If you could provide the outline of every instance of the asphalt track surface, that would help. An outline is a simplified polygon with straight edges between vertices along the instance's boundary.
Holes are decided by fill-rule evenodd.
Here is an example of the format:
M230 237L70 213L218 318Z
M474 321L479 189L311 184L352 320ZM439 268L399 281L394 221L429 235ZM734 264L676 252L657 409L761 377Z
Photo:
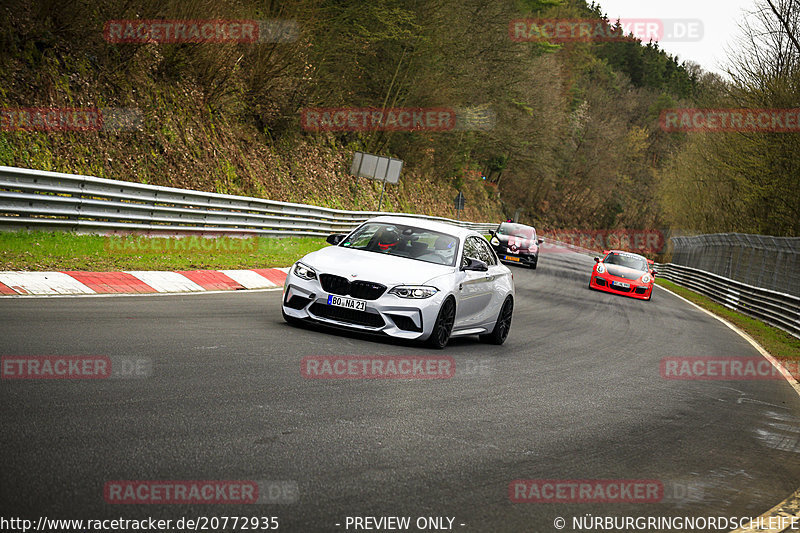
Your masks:
M453 340L444 352L371 338L292 327L281 321L280 291L176 296L93 298L17 298L0 300L0 355L104 355L152 360L152 376L142 379L0 381L2 472L0 479L1 516L98 519L124 517L277 516L281 531L344 531L347 516L453 516L455 531L554 531L554 517L566 517L569 532L573 516L757 516L782 500L800 485L800 397L783 381L675 381L660 378L660 359L678 356L757 356L759 352L723 324L659 288L650 303L588 290L591 258L571 253L543 255L538 271L513 267L518 300L510 336L503 347L484 345L471 338ZM300 498L293 504L217 505L110 505L103 500L103 487L108 480L290 480L297 483ZM512 504L507 489L514 479L658 479L665 485L664 501L650 504ZM456 376L441 380L312 380L301 377L299 360L306 355L448 355L456 359Z

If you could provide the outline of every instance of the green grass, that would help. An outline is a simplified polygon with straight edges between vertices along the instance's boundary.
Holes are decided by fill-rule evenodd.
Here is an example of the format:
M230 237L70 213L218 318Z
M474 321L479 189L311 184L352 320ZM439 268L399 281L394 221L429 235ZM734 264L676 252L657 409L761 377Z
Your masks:
M774 357L783 360L800 360L800 339L799 339L780 329L769 325L757 319L742 314L717 303L705 296L680 286L670 281L662 279L657 279L656 283L695 303L732 323L747 333Z
M80 235L64 232L0 232L0 270L25 271L71 271L166 270L228 269L286 267L309 252L327 246L323 238L307 237L293 237L279 238L257 237L242 239L223 237L208 238L194 237L176 238L156 237Z

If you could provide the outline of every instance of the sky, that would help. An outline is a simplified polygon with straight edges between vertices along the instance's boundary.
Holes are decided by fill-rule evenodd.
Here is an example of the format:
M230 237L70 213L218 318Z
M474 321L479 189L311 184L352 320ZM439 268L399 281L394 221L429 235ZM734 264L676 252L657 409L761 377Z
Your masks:
M704 70L724 75L727 51L736 48L736 38L741 35L738 24L748 11L754 11L756 0L595 0L611 20L622 19L665 19L677 21L664 26L664 37L660 41L659 46L670 54L679 56L679 61L690 60L701 65ZM702 22L702 37L698 39L696 35L700 34L698 22ZM675 36L689 34L688 38L680 39ZM673 37L666 37L672 31Z

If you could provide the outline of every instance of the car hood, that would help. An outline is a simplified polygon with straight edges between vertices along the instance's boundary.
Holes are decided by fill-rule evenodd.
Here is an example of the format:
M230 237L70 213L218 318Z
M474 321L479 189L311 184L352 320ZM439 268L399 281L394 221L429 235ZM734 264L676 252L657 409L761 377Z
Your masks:
M642 277L646 272L639 270L619 265L612 265L603 263L606 269L609 274L614 276L619 277L630 280L636 280Z
M336 246L330 246L306 255L301 261L316 270L318 274L325 273L338 275L346 278L351 281L356 280L374 281L390 287L395 285L406 284L423 284L432 279L455 271L454 267L372 252L352 249Z

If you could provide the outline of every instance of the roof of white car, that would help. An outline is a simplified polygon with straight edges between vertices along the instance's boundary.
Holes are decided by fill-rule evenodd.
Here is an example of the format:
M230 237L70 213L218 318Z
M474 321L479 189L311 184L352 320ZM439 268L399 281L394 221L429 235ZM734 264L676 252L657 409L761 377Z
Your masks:
M473 230L466 228L457 226L447 223L427 219L404 216L380 216L372 218L367 222L379 222L392 224L407 225L415 226L421 228L444 233L463 238L470 234L474 234Z

